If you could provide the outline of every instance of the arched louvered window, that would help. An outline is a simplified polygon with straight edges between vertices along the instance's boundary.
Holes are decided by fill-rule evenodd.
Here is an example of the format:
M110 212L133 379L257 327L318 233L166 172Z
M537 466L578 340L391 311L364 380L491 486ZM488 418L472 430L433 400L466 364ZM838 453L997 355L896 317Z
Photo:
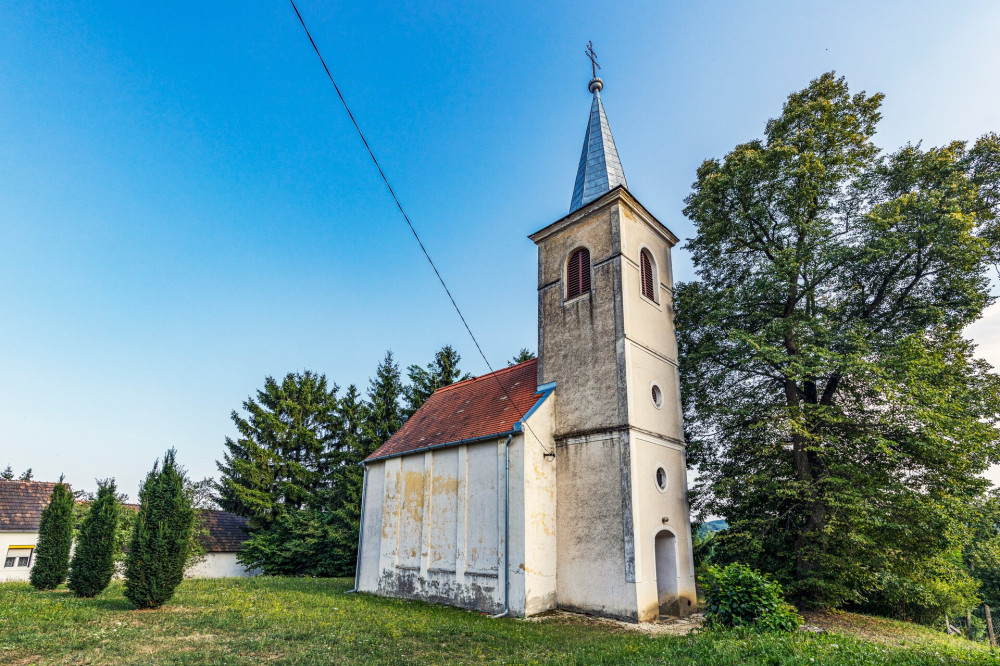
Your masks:
M591 291L591 268L589 250L585 248L579 248L572 253L567 264L566 279L566 301Z
M643 249L640 254L641 262L641 282L642 294L651 300L656 301L656 272L651 254L647 249Z

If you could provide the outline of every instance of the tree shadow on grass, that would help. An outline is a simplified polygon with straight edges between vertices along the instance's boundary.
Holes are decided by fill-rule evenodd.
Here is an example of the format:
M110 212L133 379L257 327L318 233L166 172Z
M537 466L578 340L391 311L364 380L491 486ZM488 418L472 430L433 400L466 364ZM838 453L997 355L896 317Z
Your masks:
M135 610L134 605L126 599L121 597L97 597L90 599L81 599L81 601L87 602L88 605L96 609L107 611L128 611Z

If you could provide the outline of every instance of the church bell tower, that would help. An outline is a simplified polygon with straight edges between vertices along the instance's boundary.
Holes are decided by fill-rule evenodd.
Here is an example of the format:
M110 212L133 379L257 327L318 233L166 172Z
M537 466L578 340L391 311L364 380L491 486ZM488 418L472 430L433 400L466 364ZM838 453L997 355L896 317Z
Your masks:
M539 385L556 382L554 424L557 473L557 599L560 607L635 621L650 621L664 615L687 615L694 607L696 597L686 485L686 468L672 304L671 249L679 240L630 193L600 95L604 85L595 64L588 88L593 98L569 214L529 237L538 245Z

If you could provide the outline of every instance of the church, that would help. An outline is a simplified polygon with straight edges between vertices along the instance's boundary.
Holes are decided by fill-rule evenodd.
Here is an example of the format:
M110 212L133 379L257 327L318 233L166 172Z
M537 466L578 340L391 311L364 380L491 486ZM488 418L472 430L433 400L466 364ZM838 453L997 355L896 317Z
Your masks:
M538 247L538 358L437 390L403 427L366 459L356 589L376 594L448 604L498 615L529 616L558 608L636 622L655 621L662 615L687 615L696 603L676 344L672 308L671 249L679 240L630 193L601 99L603 81L596 72L588 87L593 100L568 215L529 236Z

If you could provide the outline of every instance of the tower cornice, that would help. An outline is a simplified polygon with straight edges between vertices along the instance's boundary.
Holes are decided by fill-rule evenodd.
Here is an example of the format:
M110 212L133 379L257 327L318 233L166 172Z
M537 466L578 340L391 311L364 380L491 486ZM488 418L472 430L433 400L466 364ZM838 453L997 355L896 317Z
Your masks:
M672 246L679 242L678 237L644 207L628 190L624 185L618 185L600 197L528 236L536 244L572 225L582 219L590 216L602 209L620 202Z

